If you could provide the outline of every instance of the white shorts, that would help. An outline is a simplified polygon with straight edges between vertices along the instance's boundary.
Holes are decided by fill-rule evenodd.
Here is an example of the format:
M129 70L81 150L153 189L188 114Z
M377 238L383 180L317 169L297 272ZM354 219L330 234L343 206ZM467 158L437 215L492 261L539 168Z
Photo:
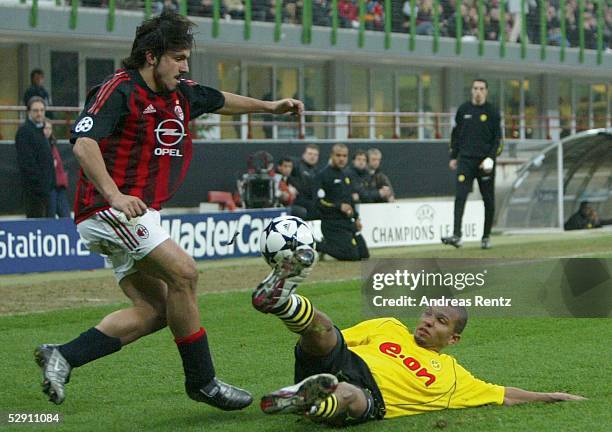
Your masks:
M135 261L142 259L170 236L161 226L159 212L153 209L148 209L144 215L128 220L124 213L111 208L99 212L78 224L77 229L85 245L90 251L98 253L106 257L114 271L117 282L125 277L136 272Z

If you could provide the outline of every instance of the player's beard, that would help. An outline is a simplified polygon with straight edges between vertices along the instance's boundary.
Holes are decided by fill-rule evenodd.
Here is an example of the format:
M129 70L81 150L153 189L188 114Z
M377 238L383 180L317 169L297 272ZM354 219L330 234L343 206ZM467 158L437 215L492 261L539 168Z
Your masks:
M161 75L158 70L159 66L160 65L156 65L153 70L153 78L160 94L168 94L174 91L176 89L174 88L170 89L164 82Z

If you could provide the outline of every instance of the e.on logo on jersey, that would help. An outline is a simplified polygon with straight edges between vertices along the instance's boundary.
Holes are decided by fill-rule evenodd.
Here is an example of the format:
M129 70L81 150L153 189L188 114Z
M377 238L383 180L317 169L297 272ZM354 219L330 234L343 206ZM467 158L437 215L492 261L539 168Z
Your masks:
M178 157L184 156L180 153L180 148L171 148L173 147L181 142L186 135L183 123L175 119L166 119L159 123L159 124L154 131L156 136L156 140L162 147L155 147L154 154L159 156L166 155Z
M379 347L380 352L394 358L399 359L406 368L416 374L417 377L428 378L424 383L427 388L436 381L436 377L427 371L427 369L421 366L420 362L413 357L409 355L402 354L402 347L398 344L391 342L384 342Z

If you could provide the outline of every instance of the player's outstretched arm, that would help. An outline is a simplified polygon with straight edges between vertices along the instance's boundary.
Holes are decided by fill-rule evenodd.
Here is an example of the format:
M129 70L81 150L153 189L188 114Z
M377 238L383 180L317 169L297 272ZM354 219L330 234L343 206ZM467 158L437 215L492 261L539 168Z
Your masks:
M97 142L90 138L82 137L77 139L73 149L74 154L85 174L112 207L124 213L128 219L142 215L147 209L146 204L137 197L122 194L109 174L107 170Z
M504 405L509 406L523 403L536 402L548 402L571 401L587 400L584 397L571 394L558 392L556 393L534 392L524 390L519 388L509 387L505 387Z
M302 102L296 99L288 98L275 101L264 101L227 92L222 92L225 99L224 107L216 111L216 113L226 115L231 115L251 113L259 113L282 114L287 113L300 114L304 111L304 106Z

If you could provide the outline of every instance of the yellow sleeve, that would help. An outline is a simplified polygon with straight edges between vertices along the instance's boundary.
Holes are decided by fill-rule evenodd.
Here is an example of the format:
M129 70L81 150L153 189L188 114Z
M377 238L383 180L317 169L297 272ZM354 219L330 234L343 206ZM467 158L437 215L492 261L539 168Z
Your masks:
M505 391L505 387L489 383L476 378L461 366L455 363L456 379L456 388L451 397L449 408L460 408L475 407L490 404L502 405L504 400Z
M385 324L391 322L396 323L403 326L400 322L392 318L381 318L377 319L374 319L361 322L350 328L342 330L342 334L348 347L363 345L365 345L369 343L371 337L379 332L381 327Z

